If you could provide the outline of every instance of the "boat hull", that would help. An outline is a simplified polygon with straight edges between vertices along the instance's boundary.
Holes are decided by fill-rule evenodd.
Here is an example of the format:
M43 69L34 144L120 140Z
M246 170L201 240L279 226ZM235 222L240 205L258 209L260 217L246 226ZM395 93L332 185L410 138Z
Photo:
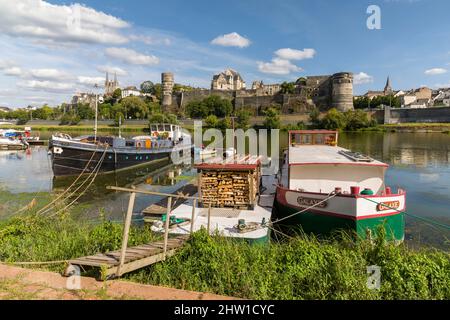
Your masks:
M170 160L173 152L179 152L181 156L182 152L190 151L190 146L182 147L176 150L171 149L159 150L148 150L144 149L136 150L120 150L109 147L76 147L66 144L51 142L52 158L52 168L55 177L85 174L89 174L95 172L102 173L115 172L151 164L157 161Z
M360 238L365 239L371 236L375 237L379 232L380 225L384 228L387 240L392 240L400 242L404 240L404 214L400 211L404 211L405 201L405 194L380 197L338 196L331 198L325 202L325 205L305 210L310 206L330 197L328 195L320 194L299 192L278 187L277 194L274 203L272 220L284 219L275 224L286 231L290 232L303 230L306 233L311 233L322 236L327 236L335 234L339 230L349 231ZM391 203L398 203L396 210L391 210L385 207L381 209L379 203L383 203L387 205ZM307 210L299 214L295 213ZM302 205L298 205L299 201Z

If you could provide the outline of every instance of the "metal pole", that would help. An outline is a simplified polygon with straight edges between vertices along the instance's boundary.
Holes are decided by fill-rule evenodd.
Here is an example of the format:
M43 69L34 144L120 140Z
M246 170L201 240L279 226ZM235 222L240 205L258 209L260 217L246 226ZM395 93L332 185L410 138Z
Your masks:
M164 261L166 258L167 249L168 241L169 229L170 215L172 203L172 197L169 197L168 200L166 217L165 226L164 245Z
M210 226L211 210L211 203L209 203L208 216L207 230L208 236L210 233Z
M98 94L96 91L95 96L95 116L94 133L94 140L96 143L97 135L97 125L98 109ZM96 83L95 88L97 88L98 87Z
M120 259L120 263L117 269L116 276L120 277L121 275L121 270L124 264L125 260L126 251L127 247L129 234L129 230L131 225L132 216L134 205L136 195L133 191L130 195L130 196L127 213L124 226L123 235L122 245Z

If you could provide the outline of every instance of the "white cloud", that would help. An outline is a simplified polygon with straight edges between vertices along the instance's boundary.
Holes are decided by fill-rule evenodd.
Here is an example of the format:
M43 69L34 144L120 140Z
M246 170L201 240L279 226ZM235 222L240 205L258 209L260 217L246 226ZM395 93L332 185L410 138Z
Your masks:
M308 48L303 50L300 50L288 48L283 48L278 50L274 53L281 59L288 60L299 60L310 59L314 57L316 53L317 52L313 49Z
M29 81L24 81L17 83L17 86L28 89L33 90L45 91L50 92L56 92L60 91L69 92L73 90L73 85L70 83L66 83L50 81L49 81L27 80Z
M21 68L17 67L12 67L8 68L5 68L3 71L5 75L10 76L22 76L23 74L23 72Z
M299 72L303 71L303 69L293 64L288 60L277 58L273 58L271 62L258 62L258 67L259 71L265 73L281 75L287 75L291 73L292 72Z
M73 77L67 73L66 72L55 69L33 69L29 71L29 76L36 79L43 80L60 80L69 79Z
M169 38L165 37L164 38L148 36L144 35L138 35L134 34L129 36L130 40L137 41L141 42L148 45L161 45L159 44L167 45L167 46L171 44L171 40Z
M373 83L374 78L366 73L362 72L359 73L354 75L354 84L357 85L364 84Z
M127 38L118 31L129 26L127 22L115 17L78 4L73 4L69 6L63 5L56 5L40 0L0 0L0 22L0 32L6 34L13 36L20 36L35 39L40 39L57 43L61 42L72 43L89 43L122 44L128 42Z
M438 75L447 73L447 70L442 68L435 68L427 70L425 72L426 75Z
M228 34L222 35L217 37L211 41L211 44L230 47L228 46L230 46L242 48L247 47L251 44L250 40L242 36L235 32L233 32Z
M125 48L112 47L106 49L105 52L107 56L117 59L129 64L140 65L155 65L159 63L159 59L155 56L151 55L147 55L141 54L131 49Z
M104 82L105 82L105 78L101 77L95 77L83 76L79 76L78 79L77 78L79 84L82 84L88 86L95 86L93 85L103 86Z
M103 66L98 66L97 69L100 72L105 73L107 72L111 74L116 74L119 76L124 76L128 75L128 72L125 70L121 68L112 66L105 65Z

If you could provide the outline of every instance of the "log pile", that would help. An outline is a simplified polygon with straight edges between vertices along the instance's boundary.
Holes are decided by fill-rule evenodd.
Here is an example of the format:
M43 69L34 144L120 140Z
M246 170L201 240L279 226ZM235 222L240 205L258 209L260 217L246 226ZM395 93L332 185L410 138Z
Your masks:
M210 204L214 207L224 207L243 208L241 209L252 207L255 203L259 185L259 176L256 170L246 171L202 170L200 173L200 184L202 201L205 206Z

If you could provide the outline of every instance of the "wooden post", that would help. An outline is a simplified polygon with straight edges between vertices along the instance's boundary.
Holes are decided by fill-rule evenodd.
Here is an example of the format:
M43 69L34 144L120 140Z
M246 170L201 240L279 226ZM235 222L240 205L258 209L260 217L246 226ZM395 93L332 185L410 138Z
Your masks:
M169 197L168 200L166 217L165 226L164 245L164 261L166 258L167 249L168 241L169 229L170 217L172 202L172 197Z
M131 225L132 216L136 194L135 192L131 192L130 196L127 213L125 220L123 234L121 253L119 267L118 265L116 276L120 277L121 275L121 270L124 264L125 260L126 251L127 247L129 234L129 230Z
M193 205L191 219L191 223L190 234L192 235L194 230L194 226L195 212L197 201L195 198L193 201Z
M209 203L208 214L207 230L208 236L210 233L210 227L211 211L211 202Z

